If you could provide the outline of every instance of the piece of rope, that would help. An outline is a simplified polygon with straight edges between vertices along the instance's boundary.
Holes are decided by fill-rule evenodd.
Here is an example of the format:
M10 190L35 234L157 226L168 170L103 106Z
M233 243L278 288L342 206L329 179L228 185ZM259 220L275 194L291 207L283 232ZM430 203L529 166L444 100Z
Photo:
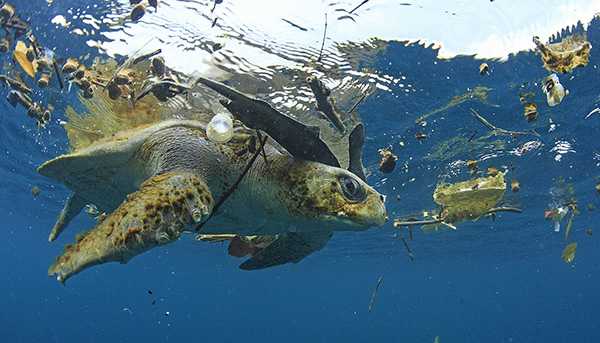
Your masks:
M228 197L232 195L235 190L239 185L254 163L263 150L268 137L267 135L263 140L259 138L260 148L261 149L257 149L234 184L228 189L224 192L215 204L212 211L206 220L197 226L195 231L199 232L204 225L209 221L222 205Z

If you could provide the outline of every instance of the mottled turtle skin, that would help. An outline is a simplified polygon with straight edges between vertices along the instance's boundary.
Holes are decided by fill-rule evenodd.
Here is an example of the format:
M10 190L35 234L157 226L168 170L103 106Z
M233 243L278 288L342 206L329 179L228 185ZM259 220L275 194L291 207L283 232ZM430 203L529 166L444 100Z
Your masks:
M258 148L253 131L239 129L232 142L217 145L206 138L205 126L199 122L184 120L169 120L147 127L126 131L82 149L44 163L39 169L40 173L63 183L74 192L57 221L55 238L86 203L92 203L109 215L93 229L78 238L76 243L67 246L64 252L48 270L62 282L84 269L94 265L112 261L125 263L131 258L154 247L177 240L184 231L194 232L201 223L201 234L272 235L290 233L330 237L332 231L361 230L384 224L387 218L383 197L354 174L346 170L316 162L301 160L268 144L264 147L266 159L258 158L233 193L216 212L212 213L216 203L235 182Z
M580 66L586 66L589 62L589 57L592 46L590 42L585 39L584 35L576 34L565 38L561 42L549 44L544 44L536 37L533 39L541 55L545 68L549 71L560 73L567 73Z

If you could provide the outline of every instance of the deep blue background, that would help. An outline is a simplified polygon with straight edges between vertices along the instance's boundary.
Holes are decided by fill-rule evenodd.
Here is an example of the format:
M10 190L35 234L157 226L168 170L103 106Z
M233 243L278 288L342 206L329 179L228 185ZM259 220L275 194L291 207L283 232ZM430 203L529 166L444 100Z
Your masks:
M435 50L393 43L380 55L374 67L381 72L398 77L404 74L418 91L406 95L398 88L393 93L378 92L360 108L369 136L364 157L373 174L368 181L388 196L389 212L397 216L433 207L431 196L439 175L449 172L448 163L458 159L480 158L491 151L481 148L444 162L425 160L434 145L457 134L485 134L483 127L468 114L468 107L477 108L499 126L511 129L538 128L543 146L519 158L506 152L530 138L506 139L508 146L480 166L512 166L509 176L520 179L523 190L512 198L526 210L522 215L502 214L495 222L488 219L460 225L458 230L425 234L418 230L410 244L417 258L409 261L397 233L390 226L361 233L336 234L332 242L322 251L297 264L255 272L238 271L238 260L226 256L225 246L200 244L187 237L173 245L138 256L127 265L108 264L86 271L63 286L46 275L47 266L76 232L92 226L92 221L82 214L56 243L48 244L46 237L67 193L65 188L35 174L35 166L67 149L66 136L55 120L46 130L39 130L25 114L0 101L0 207L4 237L0 253L0 342L156 342L193 340L211 342L255 341L316 342L432 342L437 335L445 342L599 342L600 230L590 237L583 233L586 228L598 229L599 210L588 211L588 202L600 206L594 187L598 179L600 114L584 121L584 116L600 104L598 48L593 49L590 65L560 79L571 93L556 109L547 107L537 83L547 75L535 53L519 54L505 63L490 61L492 76L483 79L476 71L480 62L466 56L446 61L435 60ZM571 240L579 243L575 264L567 265L559 258L565 243L563 233L553 233L551 223L543 220L543 212L552 200L549 191L559 175L574 184L582 213L576 217ZM430 119L426 127L415 126L414 120L423 113L443 105L452 97L480 84L493 88L489 102L502 106L497 108L471 101ZM87 50L84 46L71 46L61 40L66 35L45 24L55 13L65 13L58 0L49 11L37 14L25 3L18 5L39 24L35 32L49 34L39 39L57 45L57 53L78 55ZM385 182L376 170L377 149L391 143L408 170L399 167ZM532 125L524 120L518 94L523 83L526 90L535 90L541 118ZM570 141L575 152L565 154L559 163L551 149L557 140ZM368 313L369 298L379 276L385 276L373 311ZM600 47L600 24L594 22L588 35L594 47ZM430 134L423 143L414 140L416 130ZM34 184L43 190L35 200L29 192ZM556 130L548 134L549 118L559 125ZM60 111L69 98L57 104L57 118L64 118Z

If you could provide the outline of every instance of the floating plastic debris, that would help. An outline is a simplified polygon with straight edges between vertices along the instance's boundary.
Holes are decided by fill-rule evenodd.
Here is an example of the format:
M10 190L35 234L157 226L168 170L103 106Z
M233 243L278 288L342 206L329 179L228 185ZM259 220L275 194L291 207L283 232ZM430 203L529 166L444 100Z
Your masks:
M17 41L14 52L13 51L13 56L15 60L23 70L28 75L33 78L34 78L37 70L37 66L29 59L28 54L30 54L31 49L27 47L25 43L21 41Z
M466 160L466 165L470 172L473 173L477 172L478 169L477 162L476 160L468 160L467 162Z
M577 248L577 243L575 242L576 243L571 243L566 246L563 251L561 257L565 263L570 264L574 261Z
M536 120L538 116L538 112L536 103L530 102L529 102L524 104L524 115L528 122L532 122Z
M233 121L232 117L228 114L222 113L218 113L211 119L207 127L207 136L210 141L217 143L226 143L232 138L233 134Z
M518 180L514 179L511 182L511 188L512 192L518 192L520 189L520 182Z
M378 291L383 281L383 276L380 276L377 281L377 282L376 286L371 295L371 296L368 308L368 312L371 312L374 306L376 298L377 298Z
M40 195L41 191L41 189L39 187L35 186L33 186L31 190L31 193L34 198L35 198Z
M479 71L480 75L489 75L490 73L490 69L488 64L486 63L482 63L479 67Z
M569 94L568 92L560 82L559 78L556 74L552 74L544 79L542 89L547 98L547 102L549 106L553 107L558 105L561 103L565 96Z
M576 34L564 38L561 42L549 44L542 44L539 37L534 37L533 40L541 54L544 67L549 71L561 73L567 73L580 66L586 66L589 62L589 57L592 46L585 36L580 34Z
M586 119L590 118L593 114L598 113L600 113L600 108L595 108L595 109L591 111L591 112L586 115L585 119Z
M476 220L481 217L499 212L522 212L520 208L505 206L498 206L506 191L505 173L499 171L493 176L482 177L452 184L443 183L437 186L433 195L433 199L441 208L440 212L431 214L424 212L425 220L402 220L398 219L394 221L394 227L399 228L412 225L423 225L423 229L436 229L440 225L444 225L452 229L456 230L455 224L467 220Z
M383 173L390 173L394 171L398 157L394 155L391 149L392 148L385 148L377 150L379 153L381 158L379 164L379 170Z
M146 9L146 5L143 3L139 3L133 7L130 16L133 21L138 21L145 15Z

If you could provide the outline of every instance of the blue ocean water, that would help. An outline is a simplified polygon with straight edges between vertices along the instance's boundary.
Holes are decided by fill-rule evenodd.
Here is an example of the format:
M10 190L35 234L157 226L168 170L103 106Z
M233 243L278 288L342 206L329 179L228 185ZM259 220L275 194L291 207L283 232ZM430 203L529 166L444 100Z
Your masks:
M459 173L453 161L479 159L480 169L493 166L509 168L509 177L520 180L521 191L507 196L524 210L522 214L509 213L460 224L458 229L427 233L415 228L413 240L407 240L416 258L410 261L399 235L408 239L408 232L395 230L390 221L385 227L357 233L337 233L327 247L298 263L249 273L238 269L239 260L226 255L226 245L201 244L186 236L177 243L139 255L126 265L106 264L86 271L63 285L46 276L48 265L77 232L93 226L93 221L82 213L56 243L47 243L47 234L68 193L66 188L37 174L34 168L68 149L66 134L56 120L65 118L60 110L76 97L69 95L56 100L56 117L46 129L40 129L21 111L0 100L0 175L1 183L0 202L5 238L0 253L2 281L0 285L0 338L4 342L178 342L186 340L215 342L254 341L317 342L433 342L437 335L440 342L599 342L600 232L584 233L589 228L596 231L600 199L594 187L600 180L599 115L583 118L600 104L599 75L600 56L594 48L588 66L559 77L570 93L558 107L547 107L540 86L541 80L548 75L535 52L522 52L503 62L490 60L491 74L484 78L477 72L481 61L466 55L447 60L437 59L435 49L391 41L368 65L379 72L411 80L414 91L378 91L358 108L368 131L363 160L370 171L369 183L388 196L387 205L391 219L434 208L431 194L442 175L454 175L454 180L469 178L463 166ZM57 2L41 12L36 4L17 1L16 6L33 25L39 40L56 47L59 53L77 55L99 52L83 44L73 45L71 37L47 22L56 14L65 12L72 4ZM565 242L563 230L556 234L550 221L544 220L544 212L555 200L550 191L561 179L572 185L580 208L569 240ZM439 144L455 136L480 137L488 131L468 113L471 107L479 111L497 126L513 130L535 129L541 137L491 137L480 146L452 147L440 157L431 157ZM429 118L425 127L414 122L420 116L479 86L490 88L487 104L471 99ZM397 171L387 176L377 172L378 148L391 145L399 158ZM523 116L518 93L533 90L540 115L537 121L529 124ZM562 248L571 241L579 244L573 265L561 261ZM600 47L600 23L597 19L588 27L587 38L594 47ZM371 313L367 309L379 276L384 276ZM521 155L510 152L525 146L536 147ZM429 138L419 141L414 138L416 132L426 133ZM31 195L33 185L42 189L38 198ZM95 16L111 9L99 7ZM493 143L496 139L505 143L501 148Z

